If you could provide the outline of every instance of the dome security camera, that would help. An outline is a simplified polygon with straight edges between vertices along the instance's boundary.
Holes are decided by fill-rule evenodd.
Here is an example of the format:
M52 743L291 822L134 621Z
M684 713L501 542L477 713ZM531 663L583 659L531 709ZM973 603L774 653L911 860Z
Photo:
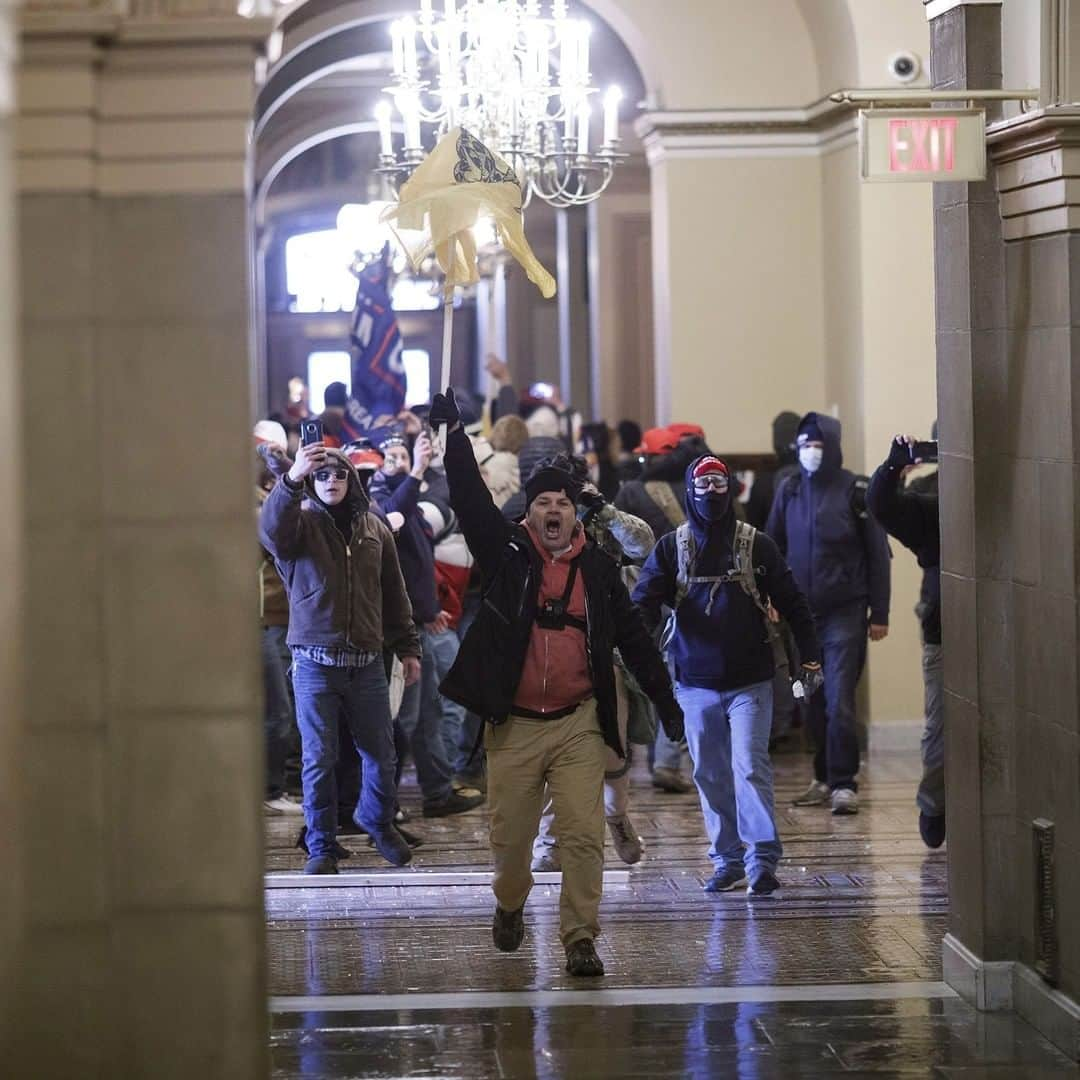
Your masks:
M913 82L919 77L922 71L922 63L920 58L914 53L906 51L900 51L891 56L888 62L888 70L890 75L895 81L906 84Z

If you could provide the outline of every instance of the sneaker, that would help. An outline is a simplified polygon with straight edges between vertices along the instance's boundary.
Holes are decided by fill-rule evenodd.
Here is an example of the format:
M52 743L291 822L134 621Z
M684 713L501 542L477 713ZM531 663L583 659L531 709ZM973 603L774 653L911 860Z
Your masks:
M628 865L634 865L640 861L643 855L643 844L628 816L624 814L607 817L607 824L612 838L613 844L620 859Z
M561 861L557 847L546 849L542 854L534 855L531 865L531 872L536 873L556 873L561 872Z
M523 907L509 913L497 905L494 916L492 930L494 943L497 949L504 952L515 952L521 945L524 935Z
M858 798L855 791L845 788L839 788L832 792L831 803L833 815L853 815L858 813Z
M780 889L780 883L773 872L766 870L760 873L752 879L747 889L747 894L752 897L771 897Z
M693 782L687 780L675 769L664 767L655 767L652 774L652 781L653 787L666 792L680 794L690 793L695 790Z
M566 950L566 969L567 973L574 976L591 977L599 977L605 974L603 962L596 952L592 939L584 938L572 943Z
M412 851L408 843L395 826L390 825L384 828L374 829L369 832L373 845L381 856L394 866L405 866L412 860Z
M303 815L303 806L282 795L272 798L263 799L263 808L265 812L274 815Z
M831 795L829 785L821 781L813 780L804 793L791 801L793 806L812 806L823 805L828 802Z
M713 893L730 891L745 883L746 879L744 868L740 866L716 870L713 875L703 886L705 892Z
M946 837L946 820L945 815L930 815L920 812L919 819L919 826L921 838L928 848L937 849L941 847Z
M471 796L453 790L446 798L436 803L425 803L423 810L424 818L444 817L463 813L478 807L485 801L485 797L480 791Z
M338 861L352 857L352 852L335 840L332 849L332 857ZM309 854L309 849L306 841L307 829L306 825L301 828L294 846L306 854Z
M308 859L305 864L304 871L304 875L338 875L337 861L330 856L315 856Z

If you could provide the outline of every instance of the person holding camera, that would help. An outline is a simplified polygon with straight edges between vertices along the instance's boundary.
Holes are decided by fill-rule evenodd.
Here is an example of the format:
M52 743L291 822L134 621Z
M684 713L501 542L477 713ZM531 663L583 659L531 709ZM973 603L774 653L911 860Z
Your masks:
M488 720L485 732L496 909L493 922L494 946L505 952L517 951L524 937L523 909L533 883L529 860L548 785L553 804L563 872L560 906L560 934L571 976L600 976L605 968L594 947L602 889L604 824L603 783L607 747L626 757L618 727L613 653L616 648L653 703L673 739L682 737L682 712L674 698L667 670L626 590L617 564L588 540L575 512L581 481L555 460L540 463L526 479L527 509L523 522L509 522L497 508L485 484L460 420L452 388L434 398L430 414L431 425L447 424L446 465L452 504L482 574L485 600L442 687L443 693Z
M919 603L916 611L920 619L923 644L923 670L925 714L925 726L921 741L923 773L917 795L921 839L931 849L939 848L945 840L945 799L944 680L940 602L940 528L937 471L904 484L914 466L937 463L937 443L918 443L912 436L896 435L887 460L874 472L866 495L870 512L888 533L913 552L923 573Z
M302 745L302 774L308 857L305 874L336 874L341 849L336 840L337 818L336 766L339 750L339 725L346 722L363 765L363 782L354 818L383 857L398 867L411 861L410 846L394 826L396 757L383 652L384 644L401 658L409 685L420 678L420 645L391 532L370 508L356 471L343 453L316 440L300 447L294 462L269 493L260 513L260 541L272 555L290 598L289 644L293 657L293 684Z
M693 460L685 473L687 522L661 539L647 561L632 597L650 627L659 627L665 607L672 610L667 636L676 679L676 694L684 713L687 738L715 871L704 887L706 892L725 892L749 881L747 892L758 897L773 895L780 886L775 872L783 851L775 821L769 742L776 657L773 609L788 620L803 662L803 682L812 686L820 680L820 651L809 606L773 540L736 518L732 501L732 478L726 463L709 454Z
M795 437L800 471L778 485L766 529L789 563L796 582L809 600L822 650L824 691L808 697L807 722L815 744L814 777L807 789L792 802L797 806L830 805L833 815L852 815L858 813L857 778L860 762L855 703L857 686L866 662L867 640L879 642L887 638L891 587L890 551L884 530L870 517L866 504L867 480L843 468L840 422L827 414L810 412L801 420Z

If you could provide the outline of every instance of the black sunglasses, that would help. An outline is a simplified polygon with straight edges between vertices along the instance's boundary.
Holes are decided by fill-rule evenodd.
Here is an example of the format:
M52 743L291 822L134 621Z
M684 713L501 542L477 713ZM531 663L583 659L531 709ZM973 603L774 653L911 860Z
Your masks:
M329 481L332 478L339 480L345 480L348 476L348 470L343 467L332 469L321 469L315 472L314 476L316 481L324 483Z

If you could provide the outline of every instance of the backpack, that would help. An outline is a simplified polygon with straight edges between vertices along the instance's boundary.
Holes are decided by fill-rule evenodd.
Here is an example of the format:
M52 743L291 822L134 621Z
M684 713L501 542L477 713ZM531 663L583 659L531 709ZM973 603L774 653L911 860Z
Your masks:
M706 584L712 585L705 614L709 615L720 585L737 582L761 613L768 642L772 650L776 668L788 666L788 660L782 637L770 606L761 596L753 563L753 546L758 531L746 522L737 520L733 544L734 568L723 575L705 577L693 575L697 556L696 541L689 523L682 524L675 530L677 559L676 591L671 615L663 637L662 646L666 648L674 634L678 608L688 594L691 585Z
M673 528L677 528L686 521L686 515L682 507L672 491L670 484L665 481L646 481L643 486L650 499L659 507Z

